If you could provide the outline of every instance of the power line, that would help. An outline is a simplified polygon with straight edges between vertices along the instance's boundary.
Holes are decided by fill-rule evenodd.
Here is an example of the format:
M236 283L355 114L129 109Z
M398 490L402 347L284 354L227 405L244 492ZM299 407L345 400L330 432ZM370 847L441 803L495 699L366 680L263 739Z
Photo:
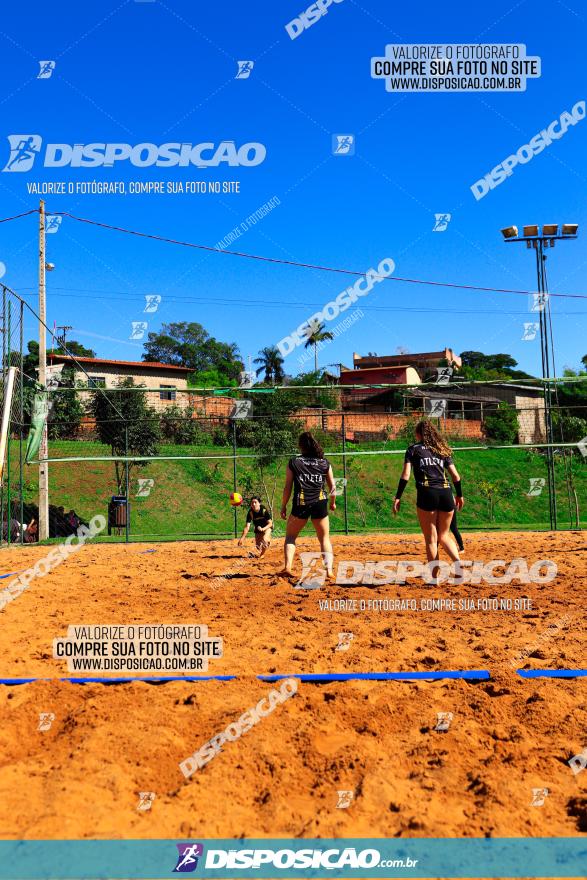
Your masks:
M221 305L229 305L235 307L251 307L255 308L260 305L278 308L285 306L304 308L322 306L323 302L306 302L279 300L246 299L246 300L217 297L164 296L166 302L194 304ZM435 308L400 306L367 306L360 304L361 311L381 311L427 313L470 314L474 315L485 314L513 315L517 316L526 315L528 311L505 311L501 309L473 309ZM105 295L98 291L77 288L51 287L51 298L62 298L112 300L120 301L120 297L124 296L126 301L144 301L144 296L121 291L111 296ZM587 314L581 311L557 312L558 316L573 316ZM79 293L62 293L58 291L79 291ZM32 290L35 288L20 288L20 290ZM32 293L22 295L35 296Z
M49 212L55 215L67 217L73 220L113 231L199 250L271 263L353 276L358 278L364 276L366 272L315 264L311 264L242 252L237 252L194 243L130 229L76 216L68 212ZM537 291L488 287L418 279L389 275L391 276L379 276L381 280L476 291L494 293L505 293L521 295L534 295ZM587 299L587 294L572 294L550 293L550 297L578 299ZM0 219L0 223L6 222L38 212L38 208L12 217Z
M10 217L0 219L0 223L4 223L12 221L39 212L38 209L33 209L26 212Z
M60 216L68 217L73 220L113 231L199 250L265 262L348 275L356 277L363 277L365 272L336 267L332 267L315 264L311 264L247 253L231 251L143 232L138 231L79 217L68 212L50 212ZM381 280L418 284L494 293L506 293L522 295L532 295L537 291L485 287L474 285L466 285L449 282L442 282L402 277L391 275L389 276L379 276ZM560 294L550 293L551 297L582 299L587 299L587 294Z

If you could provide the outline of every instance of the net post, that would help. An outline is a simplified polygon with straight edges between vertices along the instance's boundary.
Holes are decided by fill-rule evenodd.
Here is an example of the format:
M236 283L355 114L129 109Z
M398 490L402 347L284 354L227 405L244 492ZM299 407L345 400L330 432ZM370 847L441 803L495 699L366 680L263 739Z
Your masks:
M6 288L3 284L2 289L2 379L2 385L3 405L6 406L7 380L6 359ZM4 490L0 491L0 543L3 539L3 527L5 519L4 512ZM0 472L2 471L4 461L2 457L0 461Z
M7 531L7 545L10 546L11 542L11 521L12 517L11 498L11 450L10 435L12 408L12 394L11 396L8 409L7 432L7 440L6 438L7 447L6 458L7 462L6 469L7 501L6 509ZM11 298L8 302L7 331L7 361L10 369L11 353Z
M19 439L19 485L20 507L20 522L24 527L24 508L23 485L23 444L24 422L24 372L23 368L24 362L24 355L23 351L24 339L23 333L24 311L24 304L22 300L20 302L20 386L20 416ZM24 545L24 528L20 529L20 544Z
M125 426L125 488L126 500L125 523L125 542L129 543L130 522L129 524L130 516L130 502L129 493L130 489L129 482L129 465L128 456L129 452L128 447L128 422Z
M232 435L233 457L233 491L237 492L237 470L236 447L236 422L234 418L232 421ZM234 526L234 536L236 539L238 535L237 518L237 512L236 507L233 508Z

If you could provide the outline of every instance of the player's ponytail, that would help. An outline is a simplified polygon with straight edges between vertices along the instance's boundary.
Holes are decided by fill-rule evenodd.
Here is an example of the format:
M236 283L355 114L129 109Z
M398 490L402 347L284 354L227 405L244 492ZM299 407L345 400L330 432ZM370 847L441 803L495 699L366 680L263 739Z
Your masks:
M303 432L300 436L298 441L300 450L304 456L311 458L324 458L324 453L322 448L318 441L313 436L310 432Z
M438 455L446 458L452 454L452 450L440 433L439 433L429 420L422 420L416 426L416 434L422 438L422 443Z

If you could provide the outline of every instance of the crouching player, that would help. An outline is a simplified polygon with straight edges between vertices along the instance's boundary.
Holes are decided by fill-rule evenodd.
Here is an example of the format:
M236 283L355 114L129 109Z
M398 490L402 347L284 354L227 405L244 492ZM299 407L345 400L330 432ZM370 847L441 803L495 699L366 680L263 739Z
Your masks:
M253 496L251 500L249 510L247 514L246 523L241 536L238 542L238 546L242 546L252 524L254 528L255 544L258 558L263 556L270 545L272 535L273 523L271 512L263 505L260 496Z

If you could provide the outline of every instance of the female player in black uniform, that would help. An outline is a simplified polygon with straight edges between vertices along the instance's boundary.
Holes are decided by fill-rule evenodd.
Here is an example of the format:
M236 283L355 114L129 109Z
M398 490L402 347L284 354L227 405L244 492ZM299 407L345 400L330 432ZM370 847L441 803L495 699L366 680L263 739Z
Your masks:
M253 496L250 503L250 507L247 514L245 526L237 546L241 546L248 533L252 522L254 528L255 544L258 556L262 557L270 545L272 533L273 523L271 512L263 505L260 496Z
M333 512L336 508L334 491L335 484L331 465L325 457L322 448L310 432L303 432L299 438L300 455L289 459L281 507L281 519L287 519L287 505L293 489L294 496L290 515L287 521L286 535L284 547L284 565L283 574L291 576L297 536L310 517L318 538L328 576L332 576L333 564L333 554L329 531L328 506Z
M413 466L417 492L417 513L426 544L427 560L431 562L438 559L439 546L444 548L452 561L459 561L458 550L450 534L450 528L454 510L460 510L464 504L460 477L452 460L450 447L430 422L425 419L417 424L415 431L417 442L406 450L404 464L394 502L393 510L396 515L400 509L401 497L409 479ZM446 471L451 476L456 494L456 504L449 484Z

